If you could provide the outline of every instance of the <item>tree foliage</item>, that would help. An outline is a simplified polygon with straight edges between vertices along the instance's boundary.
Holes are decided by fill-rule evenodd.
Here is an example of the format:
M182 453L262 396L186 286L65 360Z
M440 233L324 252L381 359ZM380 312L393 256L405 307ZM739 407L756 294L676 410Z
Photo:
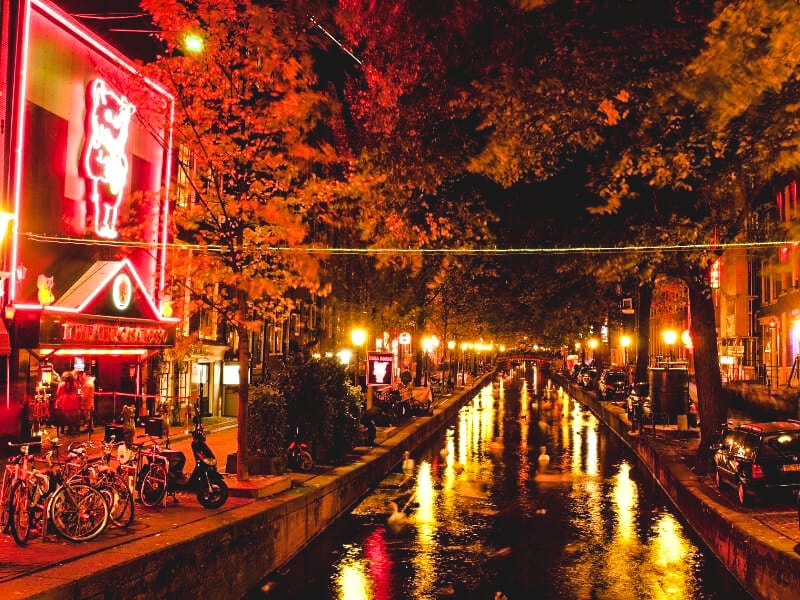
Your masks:
M351 173L348 157L336 151L327 132L337 121L336 104L318 88L306 23L298 22L291 12L248 0L142 0L141 6L151 16L166 50L146 71L175 94L174 146L181 148L178 183L192 200L177 203L174 214L183 239L194 243L196 250L182 262L191 262L191 276L176 283L187 287L195 309L211 310L237 334L240 373L248 373L248 335L288 297L284 292L295 287L318 288L318 263L306 252L290 250L310 242L308 223L320 221L345 191ZM239 401L240 429L239 452L247 452L247 378L242 376ZM185 36L191 32L203 38L203 51L193 55L183 48ZM241 477L247 477L245 460L239 460Z

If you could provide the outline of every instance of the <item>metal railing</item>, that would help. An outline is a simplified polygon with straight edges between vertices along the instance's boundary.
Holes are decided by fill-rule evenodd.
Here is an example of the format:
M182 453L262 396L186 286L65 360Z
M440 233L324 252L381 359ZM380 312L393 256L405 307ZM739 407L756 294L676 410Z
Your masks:
M124 405L134 405L136 409L135 413L136 417L153 416L168 416L171 425L188 424L191 417L190 410L192 403L189 396L166 396L159 394L139 394L113 391L115 392L95 392L95 422L100 424L105 423L110 423L118 419Z

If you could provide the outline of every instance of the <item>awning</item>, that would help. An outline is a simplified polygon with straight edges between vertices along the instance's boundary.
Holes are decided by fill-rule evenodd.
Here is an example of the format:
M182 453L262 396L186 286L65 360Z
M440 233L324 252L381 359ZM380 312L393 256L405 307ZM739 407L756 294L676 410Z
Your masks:
M6 356L10 355L11 351L10 338L6 325L3 319L0 319L0 356Z

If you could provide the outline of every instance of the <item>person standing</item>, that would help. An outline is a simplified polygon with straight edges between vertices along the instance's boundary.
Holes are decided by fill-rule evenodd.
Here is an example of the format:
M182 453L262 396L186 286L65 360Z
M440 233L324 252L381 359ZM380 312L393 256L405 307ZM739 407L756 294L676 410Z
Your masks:
M70 371L63 374L56 392L56 405L60 407L63 415L62 428L69 434L78 432L80 417L80 399L74 373Z
M89 433L93 432L94 426L95 396L95 378L82 371L80 379L80 391L82 408L84 412L83 417Z

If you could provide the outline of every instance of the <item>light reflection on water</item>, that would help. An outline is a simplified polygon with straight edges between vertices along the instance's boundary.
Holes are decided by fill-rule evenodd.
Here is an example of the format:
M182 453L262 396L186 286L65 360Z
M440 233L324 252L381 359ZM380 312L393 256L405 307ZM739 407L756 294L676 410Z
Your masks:
M400 508L408 506L408 523L400 532L386 526L388 514L375 513L367 522L357 521L333 555L328 590L318 597L344 600L369 599L493 598L495 591L503 590L510 600L529 598L683 599L716 597L722 589L726 598L746 597L715 561L696 546L680 523L652 493L650 480L636 473L635 462L618 441L602 428L596 418L529 367L482 389L459 413L456 422L416 458L411 494L398 494ZM550 465L539 472L540 445L546 447Z

